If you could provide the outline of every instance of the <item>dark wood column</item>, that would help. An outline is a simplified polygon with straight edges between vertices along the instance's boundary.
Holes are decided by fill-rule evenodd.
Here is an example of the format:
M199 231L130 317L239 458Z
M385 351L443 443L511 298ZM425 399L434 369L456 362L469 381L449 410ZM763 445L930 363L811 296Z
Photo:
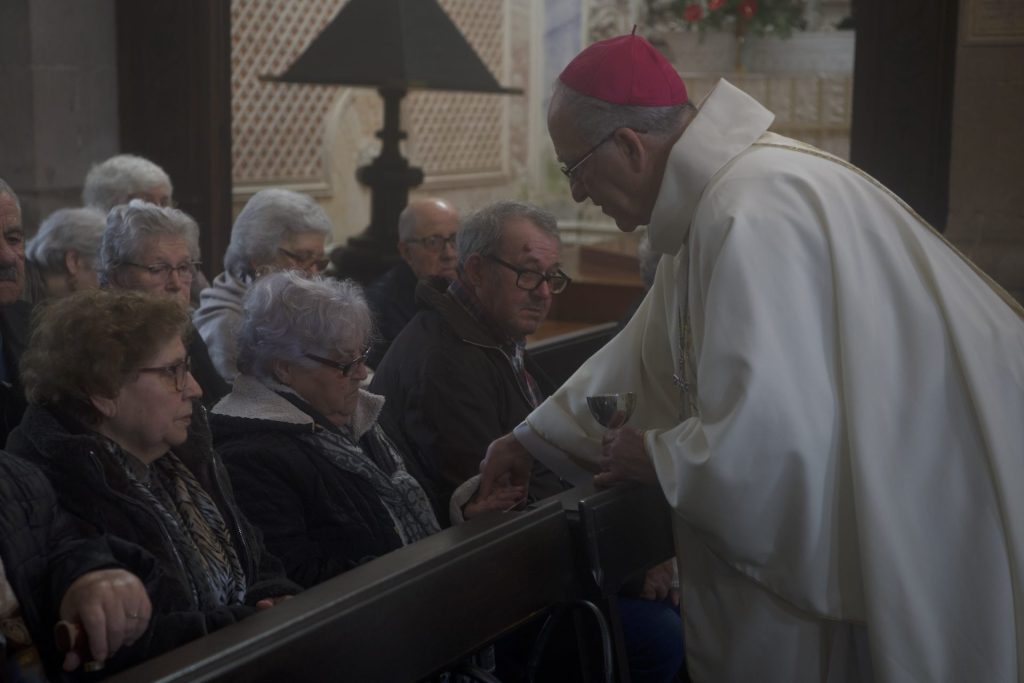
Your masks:
M166 169L174 184L174 197L180 208L194 217L200 226L200 243L205 273L211 278L222 271L222 259L228 242L232 216L231 179L230 1L224 0L116 0L120 133L122 151L148 157Z
M902 197L937 229L943 230L947 221L954 76L957 33L957 0L854 0L856 44L851 142L851 160Z

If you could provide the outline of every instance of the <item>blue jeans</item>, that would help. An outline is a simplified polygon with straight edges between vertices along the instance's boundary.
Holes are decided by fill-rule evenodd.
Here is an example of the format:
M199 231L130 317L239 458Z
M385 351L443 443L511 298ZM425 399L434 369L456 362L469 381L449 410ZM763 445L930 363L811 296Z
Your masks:
M618 603L621 617L631 679L635 683L665 683L672 680L683 664L684 658L684 646L682 625L679 610L669 602L620 597Z

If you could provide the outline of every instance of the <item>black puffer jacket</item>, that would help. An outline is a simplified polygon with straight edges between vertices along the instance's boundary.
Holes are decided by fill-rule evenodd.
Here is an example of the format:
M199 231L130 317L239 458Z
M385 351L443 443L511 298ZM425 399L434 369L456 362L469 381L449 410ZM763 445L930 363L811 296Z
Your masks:
M217 505L231 533L247 582L246 604L199 612L181 562L158 513L128 497L123 483L108 477L98 455L102 447L99 436L71 418L41 407L30 405L20 426L9 437L7 450L28 460L42 469L56 491L62 506L77 519L82 529L100 532L141 547L155 558L158 571L151 574L126 562L126 569L145 578L154 613L149 631L130 648L124 648L108 671L136 663L232 623L255 612L258 599L296 593L300 588L286 579L280 563L265 550L262 539L237 508L226 472L212 448L204 408L196 407L188 441L174 451Z
M378 339L374 342L368 364L375 368L400 332L416 313L418 307L415 293L417 285L417 277L411 268L405 261L401 261L368 286L365 291L367 299L373 313Z
M448 281L436 278L419 283L416 294L424 307L403 329L378 367L369 390L386 397L385 410L401 430L401 437L410 445L421 468L432 476L437 499L447 500L458 485L475 475L490 443L515 428L533 409L509 361L492 335L446 292ZM535 463L530 486L531 496L540 499L559 492L563 489L556 476L540 463ZM526 353L525 366L546 396L555 388L543 372Z
M81 535L72 518L58 506L55 493L44 474L28 462L0 451L0 542L0 550L6 578L19 601L22 616L50 678L59 679L62 656L57 652L52 636L62 596L73 581L89 571L123 566L104 537L85 538ZM149 575L155 566L141 549L121 545L119 556L143 575Z
M317 430L333 428L321 415L295 397L285 398L244 373L236 378L231 395L212 409L211 420L216 449L224 459L231 476L239 502L249 519L262 530L268 549L283 560L288 577L305 587L312 586L403 545L388 511L369 481L336 465L321 449L303 438ZM382 438L379 427L369 430L359 441L364 448L373 448L375 440Z

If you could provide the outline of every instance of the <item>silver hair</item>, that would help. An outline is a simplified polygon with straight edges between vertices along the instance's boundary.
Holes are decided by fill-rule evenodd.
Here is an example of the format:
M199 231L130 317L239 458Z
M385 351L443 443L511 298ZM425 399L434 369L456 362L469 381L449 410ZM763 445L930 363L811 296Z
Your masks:
M82 196L84 204L106 212L118 205L127 203L133 195L147 191L158 185L166 185L173 194L173 186L167 173L158 165L142 157L129 154L122 154L110 158L103 162L92 166L85 179Z
M19 198L10 185L0 178L0 195L7 195L12 198L16 206L19 216L21 215L21 208Z
M127 204L114 207L108 214L100 248L99 282L103 286L116 283L116 271L119 266L131 262L135 262L146 243L152 237L165 236L180 237L184 239L191 259L198 262L200 255L198 240L198 226L189 215L177 209L161 207L136 199Z
M321 206L311 196L279 188L268 188L258 192L250 198L236 219L232 229L230 242L225 255L225 269L235 277L241 279L254 277L256 268L273 262L277 255L277 250L286 235L310 232L329 236L333 228L332 223Z
M249 289L243 301L244 317L238 333L238 370L262 380L274 380L273 361L285 361L307 367L315 366L315 362L305 357L306 353L327 356L344 346L363 347L372 335L372 319L362 288L353 281L318 277L307 278L297 271L281 271L259 278Z
M95 265L106 222L106 216L98 210L86 207L59 209L48 216L42 223L37 233L26 244L26 259L42 269L57 272L66 272L65 257L70 250L76 252L86 259L90 265Z
M515 201L500 201L484 207L464 219L456 236L456 246L458 254L458 263L461 268L472 254L484 256L499 254L501 247L501 241L505 225L510 219L525 218L561 243L556 219L554 215L532 204Z
M572 114L577 129L585 140L591 144L596 144L611 132L620 128L628 128L657 137L668 137L678 131L688 115L694 114L697 110L691 102L668 106L642 106L614 104L582 94L561 81L556 79L552 101L559 101L559 106L567 108Z

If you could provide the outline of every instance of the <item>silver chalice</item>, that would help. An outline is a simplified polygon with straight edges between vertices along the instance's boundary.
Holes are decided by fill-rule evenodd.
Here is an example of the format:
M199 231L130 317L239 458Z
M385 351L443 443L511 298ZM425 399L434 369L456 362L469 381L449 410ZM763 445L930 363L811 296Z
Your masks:
M619 427L626 423L633 413L636 402L636 396L634 392L620 392L587 396L586 400L590 412L596 421L606 428L612 426Z

